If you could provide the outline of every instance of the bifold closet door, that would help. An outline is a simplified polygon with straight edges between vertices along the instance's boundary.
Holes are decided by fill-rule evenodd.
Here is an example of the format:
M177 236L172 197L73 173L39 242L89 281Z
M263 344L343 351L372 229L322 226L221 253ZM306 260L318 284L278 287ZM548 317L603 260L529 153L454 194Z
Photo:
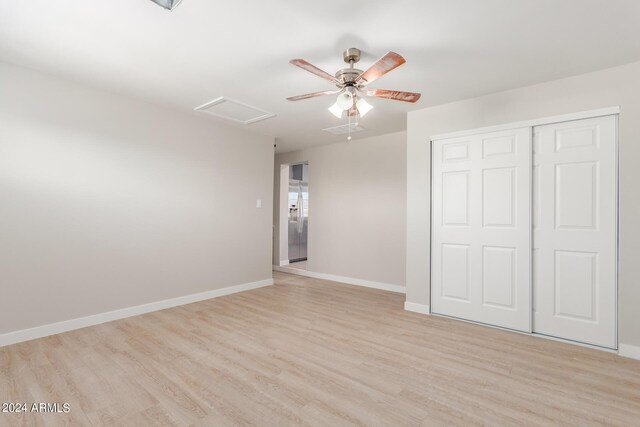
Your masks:
M512 130L480 134L475 136L432 141L432 312L455 317L523 331L531 332L531 291L530 287L531 225L531 127Z
M534 207L533 222L534 332L611 348L616 347L616 162L616 115L534 127Z

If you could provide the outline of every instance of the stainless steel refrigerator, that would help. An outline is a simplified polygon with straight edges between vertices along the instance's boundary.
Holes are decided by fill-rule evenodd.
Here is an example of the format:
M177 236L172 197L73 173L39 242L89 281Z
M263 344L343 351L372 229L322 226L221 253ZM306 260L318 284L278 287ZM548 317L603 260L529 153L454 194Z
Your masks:
M308 164L290 165L289 178L288 209L288 246L289 262L303 261L307 259L307 241L308 219Z

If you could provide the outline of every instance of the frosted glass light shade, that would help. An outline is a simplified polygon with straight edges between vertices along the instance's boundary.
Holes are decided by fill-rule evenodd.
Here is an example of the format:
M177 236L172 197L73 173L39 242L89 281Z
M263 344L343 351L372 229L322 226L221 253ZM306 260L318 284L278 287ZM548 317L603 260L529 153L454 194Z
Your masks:
M362 98L360 98L356 103L356 107L358 111L360 116L363 117L372 109L373 109L373 106L371 105Z
M339 106L338 107L338 103L337 102L327 109L332 113L332 114L338 118L341 118L343 113L343 109Z
M339 95L338 96L336 104L343 110L347 110L351 108L353 105L353 95L349 92L344 92Z

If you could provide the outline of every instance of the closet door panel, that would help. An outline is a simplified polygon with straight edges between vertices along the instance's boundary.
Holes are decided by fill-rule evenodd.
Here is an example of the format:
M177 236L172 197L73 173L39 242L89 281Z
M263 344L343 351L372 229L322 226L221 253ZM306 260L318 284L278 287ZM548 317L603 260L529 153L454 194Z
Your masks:
M531 150L531 127L436 141L432 143L433 174L432 193L432 309L434 313L530 332L531 328L530 270Z
M534 127L534 238L534 332L611 348L616 348L616 193L616 116L609 116Z

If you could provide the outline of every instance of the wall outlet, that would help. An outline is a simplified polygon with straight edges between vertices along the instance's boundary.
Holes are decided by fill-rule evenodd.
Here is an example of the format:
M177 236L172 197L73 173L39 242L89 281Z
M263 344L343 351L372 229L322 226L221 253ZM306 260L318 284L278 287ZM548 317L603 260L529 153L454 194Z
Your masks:
M256 208L262 208L262 201L261 199L257 199L256 204Z

